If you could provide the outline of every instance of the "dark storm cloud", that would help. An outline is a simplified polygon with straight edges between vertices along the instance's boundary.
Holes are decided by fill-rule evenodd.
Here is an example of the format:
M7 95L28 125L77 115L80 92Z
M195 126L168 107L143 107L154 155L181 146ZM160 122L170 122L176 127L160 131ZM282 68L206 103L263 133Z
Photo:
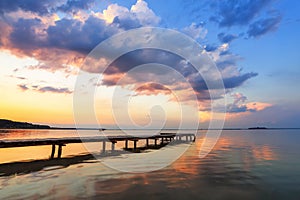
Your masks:
M95 46L105 39L117 32L117 29L111 26L105 24L105 22L101 19L90 16L83 24L81 21L73 19L63 19L56 22L54 26L50 26L47 30L48 38L48 43L49 47L60 48L75 51L86 54L92 50Z
M157 63L168 66L172 68L178 72L189 81L191 85L195 91L201 93L201 98L210 98L206 95L203 96L203 92L209 89L222 89L218 84L218 86L213 83L211 84L210 88L207 87L206 83L202 77L194 67L189 63L180 57L172 53L166 52L161 50L149 49L143 49L130 52L120 57L116 60L108 67L104 73L106 77L104 77L103 82L104 85L111 86L115 85L122 76L122 74L126 73L137 66L144 64L151 63ZM241 86L244 82L253 77L257 76L259 74L251 72L228 77L223 79L225 89L230 89L235 88ZM159 81L159 76L169 72L156 71L144 69L143 74L135 74L131 80L138 82L149 78L144 76L149 76L153 77L153 81L157 78ZM228 59L217 64L218 69L224 69L229 66L236 66L236 61L233 57L233 59ZM176 80L169 79L171 85L172 84L176 83Z
M89 9L92 5L94 5L95 0L69 0L64 4L62 6L60 1L48 0L1 0L0 3L0 14L2 14L16 11L21 10L29 12L36 13L40 15L44 15L49 14L55 11L70 12L75 12L79 10Z
M58 7L57 10L65 12L75 12L79 10L86 10L90 8L90 7L94 5L95 1L96 0L69 0L63 5Z
M26 50L36 48L43 45L43 42L39 40L39 38L36 33L35 29L36 27L41 25L41 20L36 18L32 19L27 19L20 18L18 21L13 24L13 30L11 34L10 35L10 40L13 46L21 49Z
M216 50L217 50L218 46L217 45L213 45L210 44L206 45L204 49L208 52L212 52Z
M211 8L216 11L217 14L211 17L212 20L217 22L218 23L220 27L230 27L236 25L248 25L254 18L256 16L274 0L226 0L218 1L220 0L216 0L211 2Z
M138 28L142 26L139 21L135 18L128 17L124 18L124 17L121 18L117 16L117 17L114 18L113 23L114 24L115 24L120 28L121 28L125 30L131 29Z
M224 85L226 89L234 88L240 86L247 80L258 75L258 73L250 72L252 73L247 73L239 76L235 76L228 78L226 78L222 81L224 81Z
M237 76L234 76L226 78L223 79L225 89L230 89L235 88L241 86L244 82L253 77L257 76L259 74L255 73L251 72L251 73L242 74ZM210 84L210 88L209 89L205 81L201 76L198 76L190 80L192 86L196 91L200 92L204 90L213 89L223 89L218 85Z
M50 0L1 0L0 3L0 14L3 14L7 12L12 12L16 11L20 9L26 11L27 11L41 15L49 14L50 11L48 10L50 9L55 5L56 1Z
M183 63L184 59L177 55L173 53L162 50L147 48L149 49L136 50L128 53L121 56L110 65L104 73L107 74L122 73L126 72L135 67L143 64L152 63L157 63L171 67L176 70L183 74L185 77L197 72L190 64L184 62ZM162 74L161 70L156 72L158 74Z
M90 52L95 46L104 40L120 31L120 28L125 29L129 29L136 26L140 26L141 25L134 24L130 25L130 23L138 23L133 21L121 21L115 22L111 25L107 25L105 21L101 19L91 16L86 21L82 22L78 20L74 19L70 19L64 18L60 20L55 22L55 25L50 26L45 30L43 30L44 34L45 34L43 38L36 31L42 24L40 19L20 19L16 22L12 24L13 31L10 36L11 42L13 46L18 48L22 50L34 49L43 48L41 47L50 48L56 48L79 52L79 53L86 54ZM114 25L118 22L118 27Z
M275 16L258 20L259 21L255 21L254 23L250 25L247 33L249 37L258 37L267 33L271 31L273 31L277 29L279 24L281 21L282 17L279 15L277 16Z
M237 35L231 34L219 33L218 35L218 39L219 39L221 43L229 43L235 39L239 38L238 37Z

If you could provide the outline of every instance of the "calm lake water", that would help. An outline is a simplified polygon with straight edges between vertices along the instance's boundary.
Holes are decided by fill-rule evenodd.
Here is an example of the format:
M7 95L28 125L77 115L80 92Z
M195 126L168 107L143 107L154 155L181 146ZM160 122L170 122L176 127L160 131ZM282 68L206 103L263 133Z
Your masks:
M191 144L180 144L173 146L169 145L160 150L150 150L144 153L109 156L99 160L87 154L86 147L81 144L69 144L63 148L63 159L47 161L51 151L51 146L28 147L0 149L0 199L165 199L294 199L300 199L300 130L237 130L235 131L223 131L221 136L211 152L204 158L199 158L199 150L203 141L205 131L199 131L196 141ZM128 165L134 165L135 169L144 169L146 165L130 163L132 157L137 156L142 159L158 151L168 151L176 148L187 149L182 156L174 162L160 170L144 173L132 173L122 172L111 168L105 164L109 161L122 165L123 161ZM39 138L53 138L78 136L76 131L56 130L16 130L10 131L0 130L0 140ZM167 156L157 156L153 165L163 164ZM94 136L100 133L96 131L85 131L85 136ZM118 135L118 131L106 131L107 134ZM95 151L101 149L99 145L95 145ZM122 144L117 144L117 150L122 148Z

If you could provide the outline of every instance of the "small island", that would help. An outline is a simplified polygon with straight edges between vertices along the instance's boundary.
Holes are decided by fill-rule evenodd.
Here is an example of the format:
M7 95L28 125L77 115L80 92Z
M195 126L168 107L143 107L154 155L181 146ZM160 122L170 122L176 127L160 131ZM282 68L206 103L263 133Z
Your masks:
M251 127L247 129L251 130L264 129L268 129L265 127Z

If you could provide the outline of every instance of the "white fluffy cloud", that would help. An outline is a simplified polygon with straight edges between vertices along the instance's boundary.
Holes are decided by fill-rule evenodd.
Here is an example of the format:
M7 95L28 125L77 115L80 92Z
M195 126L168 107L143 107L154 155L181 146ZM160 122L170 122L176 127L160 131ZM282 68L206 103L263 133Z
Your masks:
M158 25L159 21L160 23L160 18L149 8L147 2L146 2L142 0L138 0L135 5L132 6L130 11L134 14L135 14L137 18L141 23L141 24L145 26L152 25Z
M138 21L141 26L153 26L158 25L160 21L160 17L159 17L154 13L152 9L149 8L147 2L146 2L142 0L138 0L131 8L130 11L128 8L114 4L109 5L108 8L103 11L103 13L98 13L94 14L96 15L102 19L104 19L108 24L113 23L116 17L120 20L125 20L125 19L133 21Z

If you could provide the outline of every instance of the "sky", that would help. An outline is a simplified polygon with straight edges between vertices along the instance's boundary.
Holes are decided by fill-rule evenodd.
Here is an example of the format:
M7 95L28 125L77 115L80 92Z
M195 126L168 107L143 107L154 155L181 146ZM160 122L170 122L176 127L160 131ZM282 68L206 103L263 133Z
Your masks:
M300 1L272 0L167 0L162 1L152 0L105 1L95 0L45 0L41 1L31 0L0 0L0 89L1 93L0 106L0 118L67 127L73 127L75 123L81 127L94 127L98 125L102 127L115 128L120 125L126 128L138 127L143 128L178 128L183 122L185 129L195 125L195 119L200 128L206 128L214 117L219 121L225 118L224 127L229 128L260 126L294 128L299 127L300 107L299 79L300 75L300 22ZM203 74L199 74L189 60L170 52L159 49L141 49L128 52L109 63L107 57L92 61L90 65L85 65L90 52L98 45L110 38L142 27L155 27L173 30L190 38L201 46L203 55L207 56L221 75L224 88L208 89ZM90 78L93 91L93 105L82 105L78 108L74 103L79 99L86 99L88 94L75 95L79 76L82 72ZM84 114L87 107L92 108L97 121ZM137 34L132 43L137 44L143 36ZM172 43L181 48L180 39ZM208 79L215 80L215 74L209 74ZM100 70L107 64L106 70Z

